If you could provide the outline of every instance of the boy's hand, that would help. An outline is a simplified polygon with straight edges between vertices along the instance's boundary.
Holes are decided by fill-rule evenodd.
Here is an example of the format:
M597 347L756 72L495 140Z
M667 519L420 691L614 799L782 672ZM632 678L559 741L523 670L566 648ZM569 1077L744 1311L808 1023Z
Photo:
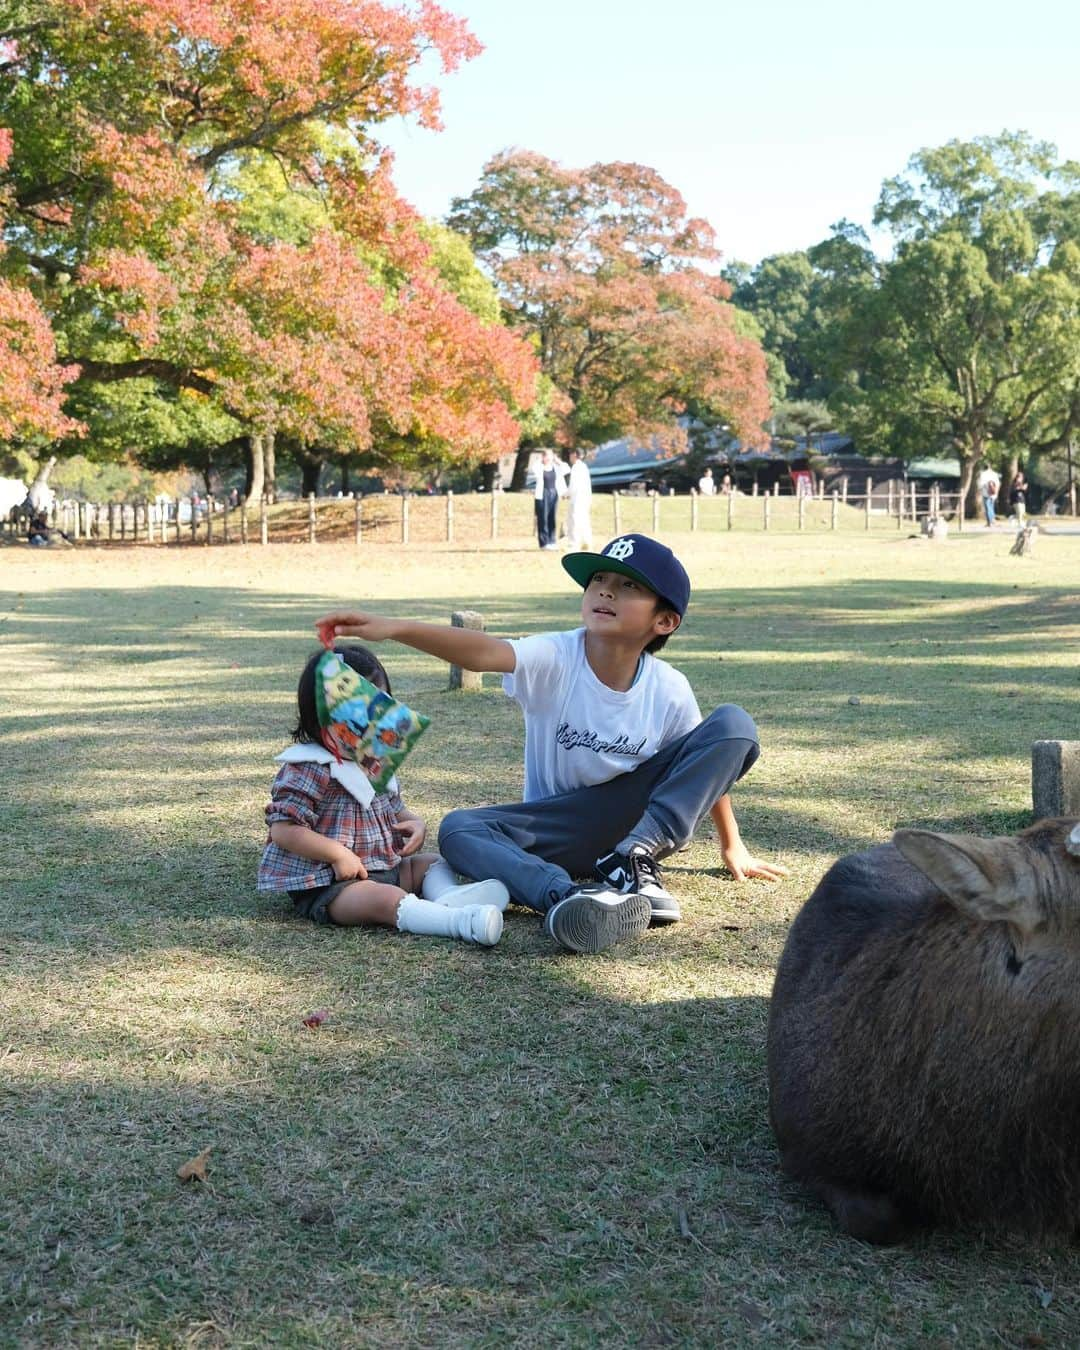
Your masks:
M402 857L410 856L420 851L426 838L426 827L422 819L418 817L409 817L398 820L397 831L400 838L399 848Z
M366 880L368 875L366 868L360 858L350 850L343 850L342 854L333 861L332 865L336 880L340 881L353 880Z
M385 640L392 636L393 620L362 612L353 612L334 612L324 616L317 621L315 627L320 640L326 646L331 646L335 638L344 636L357 637L373 642Z
M728 847L722 847L721 851L724 864L735 879L740 881L749 878L757 878L773 882L790 874L788 869L778 864L774 864L754 858L740 840Z

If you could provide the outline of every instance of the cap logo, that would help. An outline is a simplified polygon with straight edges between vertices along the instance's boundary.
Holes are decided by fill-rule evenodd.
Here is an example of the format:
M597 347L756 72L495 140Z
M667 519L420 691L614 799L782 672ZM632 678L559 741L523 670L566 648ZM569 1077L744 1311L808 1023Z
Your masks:
M604 550L605 555L621 562L634 554L634 542L628 538L622 538L615 541Z

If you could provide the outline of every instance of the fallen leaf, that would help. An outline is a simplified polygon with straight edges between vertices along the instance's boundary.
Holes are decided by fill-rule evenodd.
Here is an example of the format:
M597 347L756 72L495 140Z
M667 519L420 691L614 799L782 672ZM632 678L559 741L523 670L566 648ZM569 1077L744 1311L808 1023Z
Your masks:
M211 1147L207 1147L198 1154L187 1161L177 1171L177 1176L184 1181L195 1179L205 1182L207 1180L206 1169Z
M311 1029L315 1029L322 1025L329 1017L329 1013L327 1009L323 1008L314 1011L305 1016L302 1020L303 1025Z

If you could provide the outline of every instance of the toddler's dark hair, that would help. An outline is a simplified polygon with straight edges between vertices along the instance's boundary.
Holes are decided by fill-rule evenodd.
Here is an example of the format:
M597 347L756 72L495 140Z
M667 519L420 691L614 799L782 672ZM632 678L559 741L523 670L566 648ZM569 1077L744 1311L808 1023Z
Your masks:
M318 717L315 689L315 674L317 665L324 652L321 648L310 656L300 677L297 693L298 711L298 722L293 731L293 740L297 742L323 744ZM370 650L363 646L335 644L334 650L344 662L360 675L388 694L392 693L389 678L381 663Z

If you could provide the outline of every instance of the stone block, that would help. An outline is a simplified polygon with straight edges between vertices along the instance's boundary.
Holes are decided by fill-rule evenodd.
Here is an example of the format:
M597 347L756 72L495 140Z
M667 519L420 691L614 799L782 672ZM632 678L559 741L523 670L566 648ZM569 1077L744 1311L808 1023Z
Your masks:
M1036 819L1047 817L1080 817L1080 741L1040 740L1032 744L1032 792L1033 808Z

